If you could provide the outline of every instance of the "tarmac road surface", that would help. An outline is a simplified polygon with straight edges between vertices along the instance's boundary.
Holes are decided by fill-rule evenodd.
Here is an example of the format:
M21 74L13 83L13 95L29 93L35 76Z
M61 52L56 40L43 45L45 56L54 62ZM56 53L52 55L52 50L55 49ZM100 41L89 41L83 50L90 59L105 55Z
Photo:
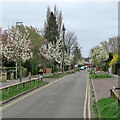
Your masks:
M2 117L5 118L83 118L84 106L85 97L86 89L87 73L84 69L84 71L81 71L75 74L69 75L62 78L56 82L44 88L33 94L14 104L6 108L2 111Z

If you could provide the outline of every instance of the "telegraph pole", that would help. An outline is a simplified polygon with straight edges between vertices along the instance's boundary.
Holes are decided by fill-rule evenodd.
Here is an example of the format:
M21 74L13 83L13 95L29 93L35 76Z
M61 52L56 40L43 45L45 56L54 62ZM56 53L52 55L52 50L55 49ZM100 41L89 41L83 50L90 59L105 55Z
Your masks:
M63 33L63 59L62 70L63 74L64 72L64 56L65 44L65 39L64 41L65 37L65 29L66 31L64 24L63 25L63 29L62 27Z

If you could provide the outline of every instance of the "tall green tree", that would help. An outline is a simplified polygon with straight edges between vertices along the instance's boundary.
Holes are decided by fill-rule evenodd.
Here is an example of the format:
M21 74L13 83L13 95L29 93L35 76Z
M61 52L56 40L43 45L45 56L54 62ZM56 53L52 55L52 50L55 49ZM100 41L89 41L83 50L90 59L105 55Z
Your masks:
M81 51L81 47L79 47L77 43L76 44L73 51L74 59L73 63L74 65L78 64L78 61L82 58Z
M62 34L62 30L63 18L62 11L59 11L56 6L55 4L54 6L54 12L53 13L56 18L56 22L58 26L58 35L59 39ZM44 34L45 30L46 26L47 28L47 23L49 22L47 22L49 18L52 11L51 10L49 6L48 6L46 14L46 20L44 25L44 29L42 34Z
M59 36L58 29L58 27L55 15L54 16L53 12L51 12L49 18L48 17L45 29L45 35L44 36L49 42L56 43Z

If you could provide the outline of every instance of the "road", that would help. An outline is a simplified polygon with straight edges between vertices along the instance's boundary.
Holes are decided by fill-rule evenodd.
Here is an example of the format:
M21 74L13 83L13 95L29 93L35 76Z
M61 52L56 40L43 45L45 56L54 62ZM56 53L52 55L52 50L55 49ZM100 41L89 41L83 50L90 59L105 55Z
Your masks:
M85 96L86 92L86 86L87 76L87 72L85 71L80 71L78 73L66 76L65 77L42 89L18 102L6 108L2 111L2 114L3 118L83 118Z

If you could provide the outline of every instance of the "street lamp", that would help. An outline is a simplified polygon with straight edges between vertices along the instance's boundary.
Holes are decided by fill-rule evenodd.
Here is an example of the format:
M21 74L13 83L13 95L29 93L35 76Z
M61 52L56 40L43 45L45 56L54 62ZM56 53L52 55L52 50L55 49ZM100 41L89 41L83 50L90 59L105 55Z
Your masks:
M16 54L16 80L17 78L17 52ZM18 25L24 23L22 22L16 22L16 29ZM16 49L16 51L17 51L17 50Z
M65 29L66 31L64 24L63 25L62 29L63 31L63 59L62 70L64 74L64 55L65 43L64 39L65 35Z

